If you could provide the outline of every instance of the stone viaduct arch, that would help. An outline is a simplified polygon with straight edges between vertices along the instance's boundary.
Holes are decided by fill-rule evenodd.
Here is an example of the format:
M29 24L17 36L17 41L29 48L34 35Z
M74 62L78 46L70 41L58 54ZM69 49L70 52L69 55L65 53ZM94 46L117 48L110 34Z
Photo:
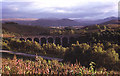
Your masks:
M58 45L58 44L61 45L61 38L57 37L55 39L55 44Z
M27 40L40 43L42 45L48 43L55 43L57 46L58 44L63 46L64 47L70 46L71 44L75 44L77 40L78 41L79 41L77 37L78 36L31 36L27 37L16 37L22 41L27 41Z
M20 38L21 41L25 41L25 39L24 38Z
M49 37L48 39L48 43L53 43L53 41L54 41L52 37Z
M41 40L41 45L48 43L45 41L47 41L45 37L43 37L39 40Z
M27 37L26 42L27 40L32 41L32 38L28 38Z
M40 42L39 38L34 38L34 42L35 41L39 43Z
M68 39L67 37L63 37L62 40L62 46L64 47L68 46L68 42L69 44Z

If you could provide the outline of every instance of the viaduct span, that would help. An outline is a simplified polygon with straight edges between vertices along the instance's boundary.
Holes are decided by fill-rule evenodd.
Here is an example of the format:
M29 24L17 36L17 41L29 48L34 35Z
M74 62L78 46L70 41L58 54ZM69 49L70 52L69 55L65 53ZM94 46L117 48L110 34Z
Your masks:
M66 36L66 35L52 36L44 35L46 36L40 35L42 36L29 36L15 37L18 39L22 40L27 41L27 40L35 42L35 41L41 44L42 45L46 43L55 43L57 45L58 44L64 46L68 46L72 44L75 44L78 40L79 42L79 36L77 35Z

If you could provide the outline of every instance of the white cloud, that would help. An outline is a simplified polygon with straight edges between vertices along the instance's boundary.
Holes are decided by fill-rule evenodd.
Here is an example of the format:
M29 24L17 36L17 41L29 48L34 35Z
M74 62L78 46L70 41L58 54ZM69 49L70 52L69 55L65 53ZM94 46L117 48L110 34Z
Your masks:
M18 9L19 8L16 7L12 8L14 11L18 11Z
M65 8L78 7L83 7L89 5L91 5L87 7L89 7L97 5L99 5L99 3L101 3L105 5L107 4L116 5L115 9L118 5L118 1L120 0L3 0L3 2L32 2L31 6L30 7L35 9L39 9L52 8L57 8L57 7L61 8ZM93 4L90 4L91 3Z
M0 1L7 2L35 2L40 3L38 2L43 3L52 3L50 2L54 3L52 2L59 4L60 2L60 5L62 1L63 5L65 3L67 4L65 5L70 4L82 3L91 2L101 2L105 3L110 2L117 2L118 4L119 0L0 0Z
M79 12L80 16L83 14L84 14L84 17L86 13L86 16L85 18L89 18L87 16L91 14L91 17L94 13L98 13L98 14L100 18L100 16L102 17L107 16L107 13L110 17L110 15L114 15L116 16L118 9L118 1L120 0L3 0L3 2L19 2L15 4L16 3L9 5L5 5L10 9L13 11L20 11L24 13L24 12L30 14L30 13L34 14L38 14L43 13L44 16L44 13L49 13L47 14L51 13L49 14L53 13L53 16L57 14L66 14L67 16L67 12L69 14L72 14L72 16L78 14ZM22 5L20 2L21 2L25 3L26 1L26 5ZM27 2L30 2L29 6L28 4L27 6ZM99 14L100 11L101 14ZM113 12L112 14L110 13ZM108 14L109 13L111 14ZM97 18L97 15L96 16Z

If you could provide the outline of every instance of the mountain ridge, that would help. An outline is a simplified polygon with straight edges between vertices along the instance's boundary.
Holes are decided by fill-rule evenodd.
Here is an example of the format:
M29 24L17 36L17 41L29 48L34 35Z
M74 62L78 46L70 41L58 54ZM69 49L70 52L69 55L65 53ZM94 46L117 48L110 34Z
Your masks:
M119 19L116 17L106 17L108 18L93 20L91 20L87 19L89 20L79 19L71 19L65 18L61 19L57 18L51 18L41 19L37 19L35 20L31 18L33 20L29 20L30 18L27 20L22 19L24 20L21 19L20 21L19 19L15 20L16 19L12 20L13 19L9 20L8 21L12 21L20 24L29 25L36 26L34 25L41 26L85 26L99 24L105 24L103 23L108 24L110 23L108 22L112 23L109 21L114 21ZM8 22L6 21L8 20L2 20L2 22Z

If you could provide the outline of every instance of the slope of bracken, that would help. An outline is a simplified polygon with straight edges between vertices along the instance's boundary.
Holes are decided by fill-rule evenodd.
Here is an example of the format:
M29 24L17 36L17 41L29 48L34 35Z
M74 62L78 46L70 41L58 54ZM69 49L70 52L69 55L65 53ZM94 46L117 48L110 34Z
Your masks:
M41 75L45 74L52 75L101 75L99 74L104 75L108 75L113 74L115 75L116 73L116 75L120 73L114 72L107 72L106 69L103 69L99 71L95 70L94 67L95 63L93 62L90 63L90 67L88 68L85 67L80 65L80 63L71 64L69 63L65 63L59 62L56 60L48 60L48 61L43 59L43 58L36 56L36 60L34 61L29 60L17 59L17 58L15 55L13 59L9 59L8 57L8 59L2 58L2 74L4 75L9 74L7 75L18 74L30 74L28 75L37 74L41 74Z

